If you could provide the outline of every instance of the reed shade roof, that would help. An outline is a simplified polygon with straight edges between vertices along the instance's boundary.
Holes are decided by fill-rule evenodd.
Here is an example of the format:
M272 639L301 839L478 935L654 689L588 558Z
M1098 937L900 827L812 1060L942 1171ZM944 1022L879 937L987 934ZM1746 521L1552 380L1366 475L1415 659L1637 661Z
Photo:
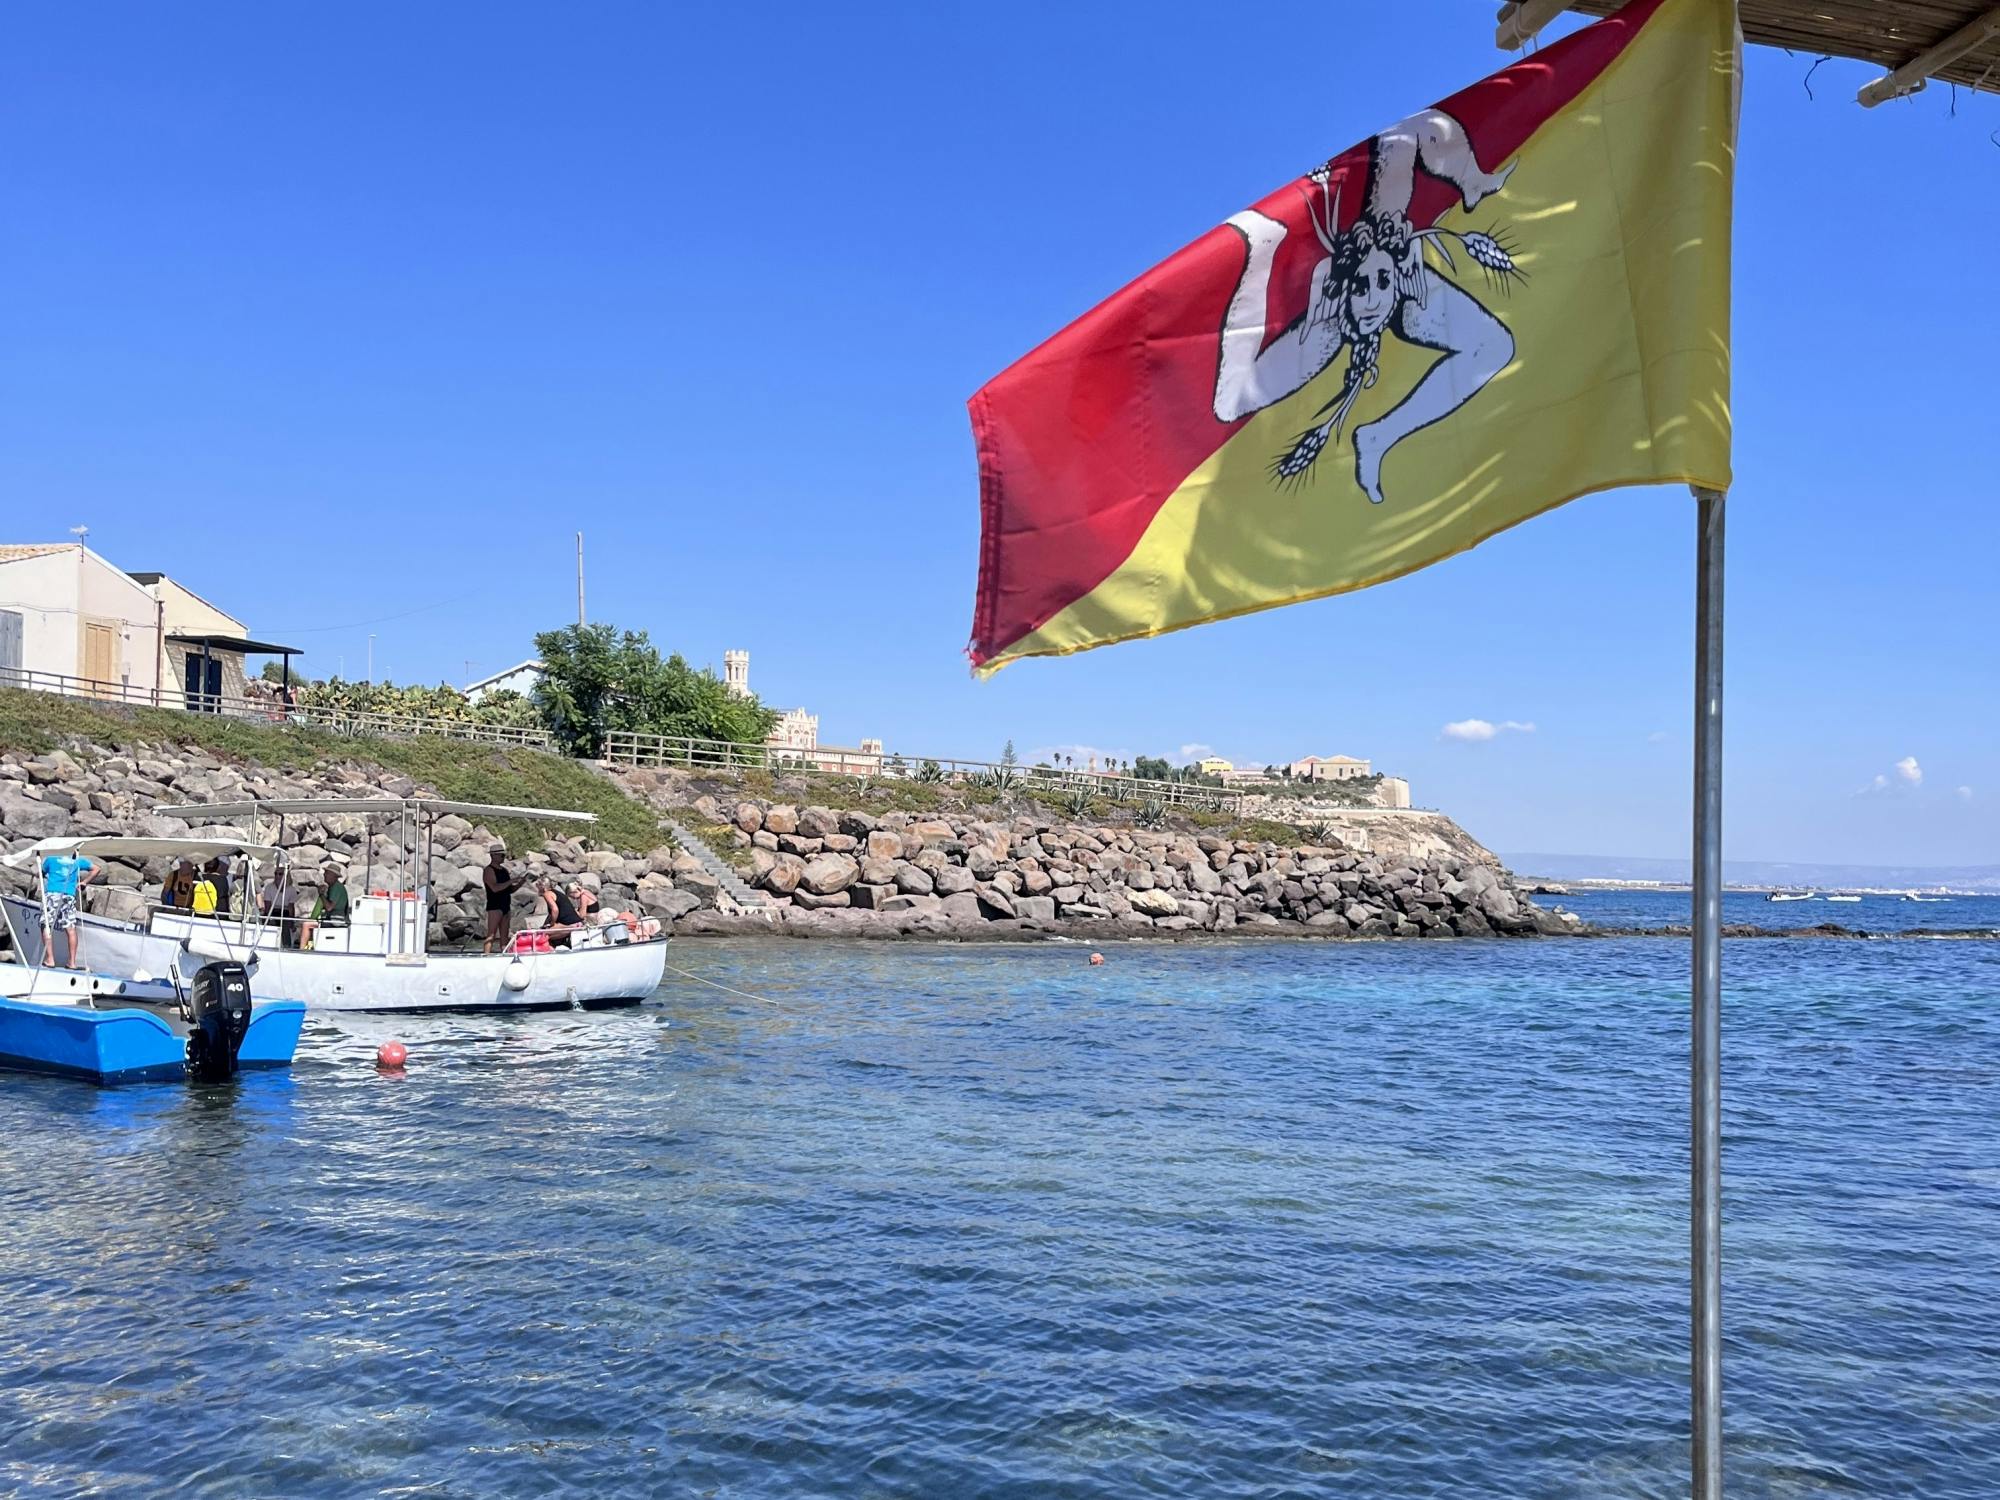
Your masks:
M1997 0L1739 0L1745 41L1789 49L1808 56L1830 55L1864 60L1894 70L1971 24L1995 12ZM1935 79L2000 94L2000 33L1969 52L1940 66L1933 75ZM1579 0L1568 8L1597 17L1614 14L1623 0Z

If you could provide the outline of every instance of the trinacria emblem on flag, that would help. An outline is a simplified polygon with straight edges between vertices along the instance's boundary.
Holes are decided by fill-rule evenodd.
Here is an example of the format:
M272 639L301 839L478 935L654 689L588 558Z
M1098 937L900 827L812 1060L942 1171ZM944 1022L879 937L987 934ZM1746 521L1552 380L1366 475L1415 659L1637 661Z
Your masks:
M1726 490L1729 482L1729 270L1738 44L1730 0L1631 0L1619 11L1343 152L1212 229L994 378L969 403L981 468L982 546L970 656L982 672L1023 656L1059 654L1375 584L1443 559L1527 518L1596 489L1672 481Z

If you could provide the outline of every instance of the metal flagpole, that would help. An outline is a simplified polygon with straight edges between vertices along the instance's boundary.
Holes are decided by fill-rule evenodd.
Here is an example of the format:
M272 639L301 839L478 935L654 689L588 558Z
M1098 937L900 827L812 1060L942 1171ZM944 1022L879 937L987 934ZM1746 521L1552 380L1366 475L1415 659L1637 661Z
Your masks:
M1693 958L1691 1075L1691 1329L1692 1493L1694 1500L1721 1500L1723 1489L1721 1380L1720 997L1724 543L1725 497L1722 492L1695 487L1698 512L1693 870Z

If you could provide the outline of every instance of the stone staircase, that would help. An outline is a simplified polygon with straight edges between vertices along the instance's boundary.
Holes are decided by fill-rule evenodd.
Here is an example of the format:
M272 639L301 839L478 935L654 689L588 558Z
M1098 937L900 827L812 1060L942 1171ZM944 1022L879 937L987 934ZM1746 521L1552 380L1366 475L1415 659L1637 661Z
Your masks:
M660 825L672 838L680 850L690 855L718 885L717 904L719 910L770 917L775 915L775 906L762 894L750 888L727 862L681 824L669 819L662 819Z

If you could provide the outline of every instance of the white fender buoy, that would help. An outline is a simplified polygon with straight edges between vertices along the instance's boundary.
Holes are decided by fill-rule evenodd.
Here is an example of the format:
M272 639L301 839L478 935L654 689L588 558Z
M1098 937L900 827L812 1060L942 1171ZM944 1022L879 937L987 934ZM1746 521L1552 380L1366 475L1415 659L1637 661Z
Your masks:
M527 989L531 979L529 968L520 958L516 957L510 961L503 974L502 983L505 988L517 992Z

